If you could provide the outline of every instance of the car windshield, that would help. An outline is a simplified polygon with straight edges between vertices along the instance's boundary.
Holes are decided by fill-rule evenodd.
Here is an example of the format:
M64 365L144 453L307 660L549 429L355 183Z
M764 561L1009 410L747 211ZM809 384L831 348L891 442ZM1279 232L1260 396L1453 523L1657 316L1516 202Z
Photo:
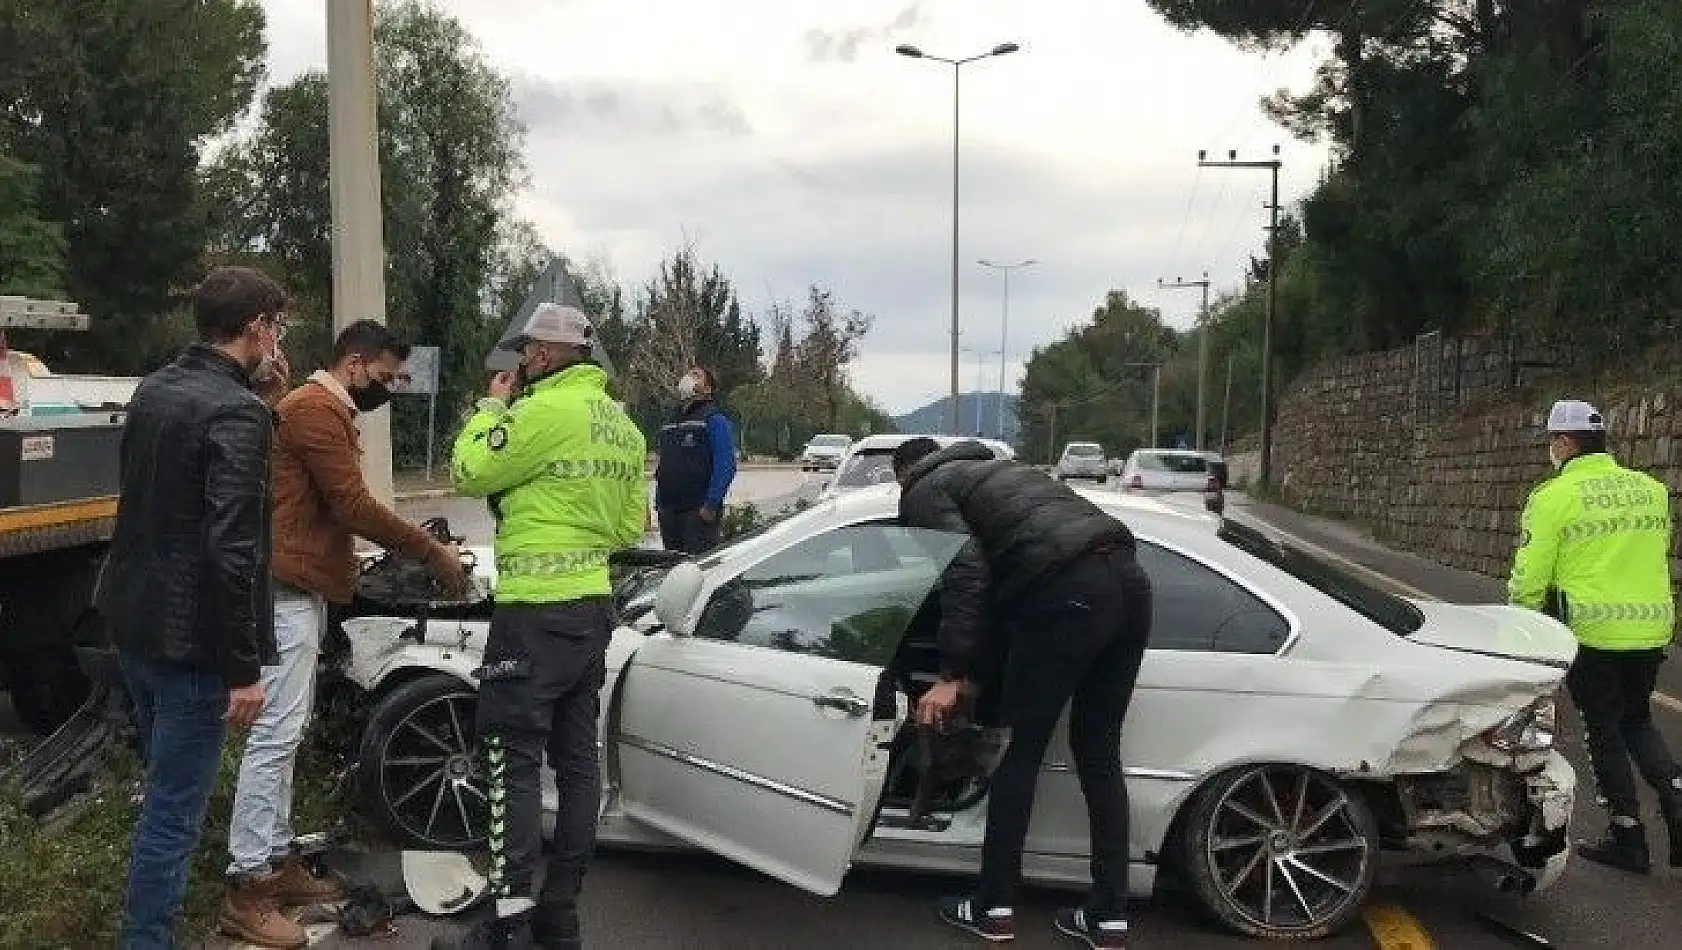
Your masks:
M850 439L842 435L820 435L813 438L810 443L812 447L835 448L844 448L850 444Z
M1413 603L1368 583L1352 573L1268 536L1249 526L1225 519L1219 531L1219 537L1238 548L1273 565L1397 635L1410 636L1424 625L1424 615Z
M835 486L842 488L860 488L894 482L891 448L856 452L844 463L834 478Z
M1100 446L1093 444L1073 444L1067 447L1066 454L1071 457L1088 458L1095 458L1102 457L1102 450Z
M1208 468L1208 460L1204 457L1188 453L1141 453L1136 454L1134 458L1136 466L1139 470L1177 474L1204 474Z

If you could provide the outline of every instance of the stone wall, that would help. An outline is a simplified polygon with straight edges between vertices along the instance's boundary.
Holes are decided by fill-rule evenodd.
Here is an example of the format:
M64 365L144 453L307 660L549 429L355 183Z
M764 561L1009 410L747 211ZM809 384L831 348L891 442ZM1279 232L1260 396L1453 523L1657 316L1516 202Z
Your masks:
M1543 427L1548 406L1557 398L1584 398L1607 414L1612 452L1624 463L1649 472L1670 485L1674 510L1682 489L1682 374L1669 367L1614 381L1574 383L1547 359L1504 352L1481 341L1450 341L1347 358L1320 365L1297 380L1279 402L1274 442L1273 477L1280 500L1295 507L1366 524L1385 540L1451 566L1505 578L1517 542L1519 515L1530 490L1549 473Z

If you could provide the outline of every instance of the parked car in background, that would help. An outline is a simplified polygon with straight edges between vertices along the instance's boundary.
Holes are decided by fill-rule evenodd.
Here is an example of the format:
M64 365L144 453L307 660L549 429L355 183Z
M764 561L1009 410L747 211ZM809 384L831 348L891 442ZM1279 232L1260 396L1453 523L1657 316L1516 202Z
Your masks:
M1225 462L1217 454L1190 450L1140 449L1129 455L1119 474L1121 492L1142 495L1200 494L1207 510L1217 513L1224 512Z
M1100 444L1091 442L1072 442L1067 444L1054 468L1053 473L1059 480L1067 480L1071 478L1089 478L1104 483L1109 475L1104 450Z
M852 440L849 436L841 434L820 434L813 437L802 452L799 460L802 471L834 471L851 446Z
M894 481L891 462L892 453L902 444L913 438L922 437L914 434L871 435L853 444L836 469L834 476L823 489L821 497L828 499L842 493ZM962 441L979 441L999 459L1015 459L1014 449L1004 442L982 438L928 435L944 447Z

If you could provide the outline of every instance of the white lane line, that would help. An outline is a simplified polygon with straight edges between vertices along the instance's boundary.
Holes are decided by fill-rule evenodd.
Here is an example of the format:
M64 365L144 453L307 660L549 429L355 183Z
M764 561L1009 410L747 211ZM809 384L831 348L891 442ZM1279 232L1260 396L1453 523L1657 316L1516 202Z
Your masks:
M1261 517L1252 510L1252 515L1263 522L1275 533L1310 552L1357 571L1419 599L1440 603L1440 599L1377 570L1358 563L1306 540ZM1655 691L1652 695L1652 702L1673 713L1682 714L1682 700L1662 692Z

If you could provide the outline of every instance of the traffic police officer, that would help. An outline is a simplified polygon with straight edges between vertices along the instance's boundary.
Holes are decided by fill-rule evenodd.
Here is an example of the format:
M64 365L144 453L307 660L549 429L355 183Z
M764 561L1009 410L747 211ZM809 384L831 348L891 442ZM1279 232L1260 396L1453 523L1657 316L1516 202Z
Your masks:
M487 759L490 803L491 888L497 913L470 933L462 946L472 948L581 947L576 901L594 843L600 790L597 726L606 650L614 623L608 556L640 541L648 518L644 437L607 393L607 374L592 358L592 322L575 307L547 304L538 307L521 332L506 345L522 354L518 372L499 374L453 446L452 476L460 494L489 498L497 518L495 607L481 668L477 731ZM542 846L540 771L546 751L557 779L560 807L541 896L532 889Z
M1630 758L1657 793L1670 837L1670 865L1682 868L1682 772L1653 724L1650 701L1675 621L1669 559L1672 526L1667 486L1648 475L1621 467L1607 451L1607 427L1601 414L1586 402L1568 400L1555 403L1548 418L1549 454L1558 474L1533 490L1523 513L1521 542L1508 586L1513 603L1549 613L1571 626L1580 647L1566 685L1584 720L1592 766L1611 813L1609 833L1601 840L1580 846L1577 852L1589 860L1636 873L1648 873L1650 860Z

